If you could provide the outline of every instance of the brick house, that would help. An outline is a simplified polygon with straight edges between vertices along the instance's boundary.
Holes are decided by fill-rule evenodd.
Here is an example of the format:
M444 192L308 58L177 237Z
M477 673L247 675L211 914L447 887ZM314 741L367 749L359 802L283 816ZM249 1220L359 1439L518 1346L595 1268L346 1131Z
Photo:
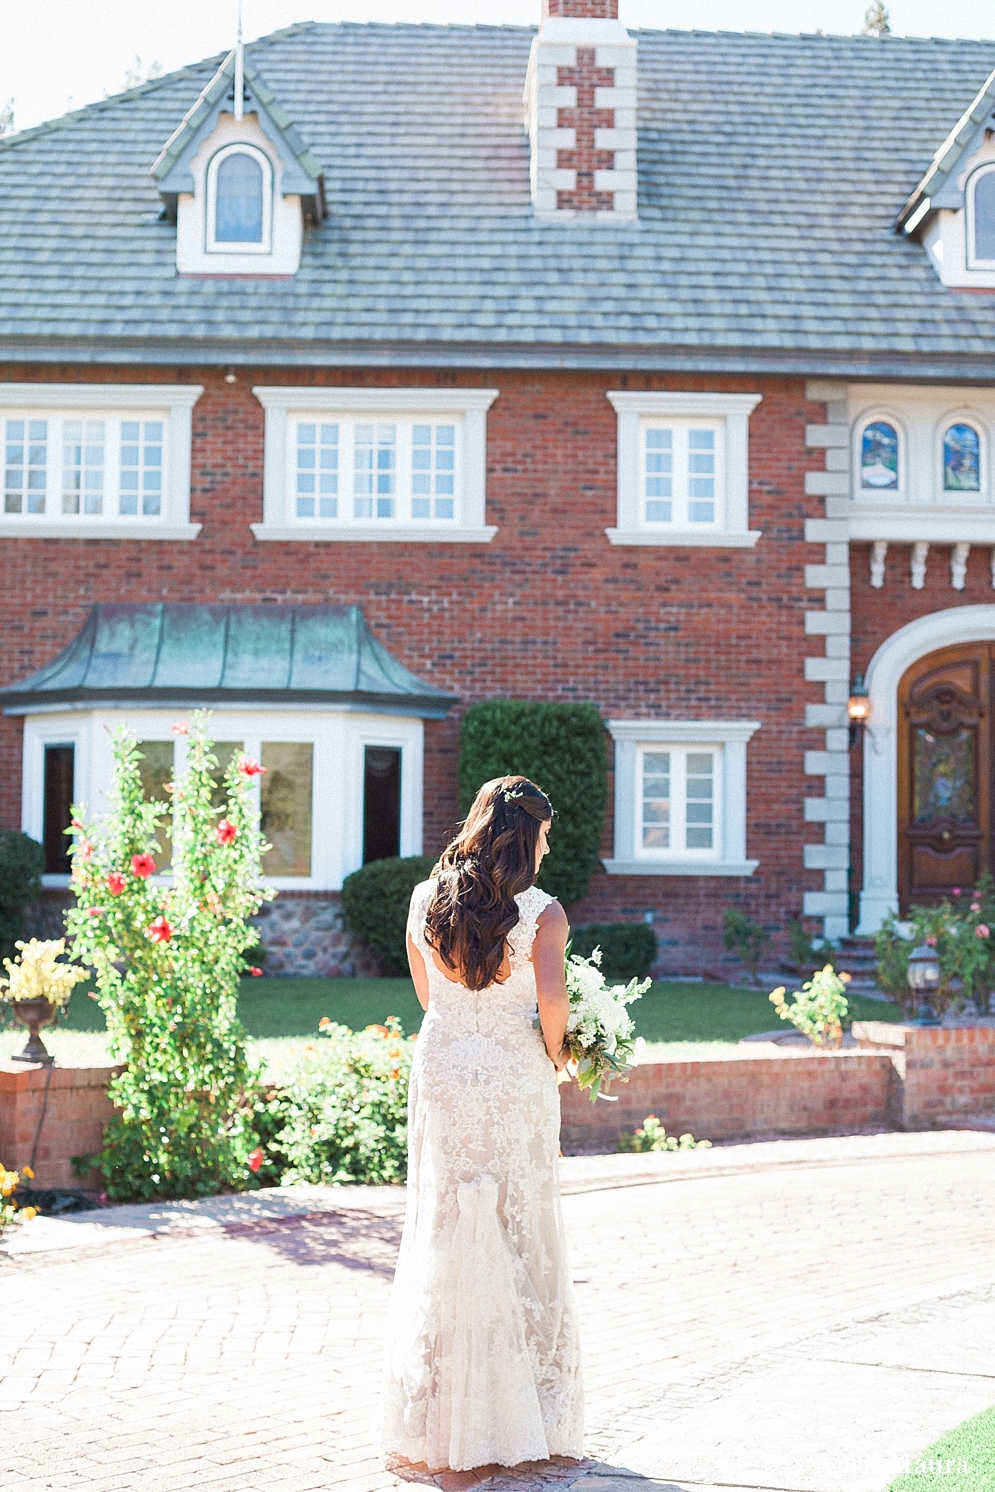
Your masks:
M795 915L833 938L993 869L995 271L995 43L625 31L614 0L546 0L539 28L301 24L0 142L0 430L5 448L0 821L44 840L52 895L65 884L60 833L71 795L98 805L109 774L108 726L127 717L146 744L150 789L172 774L176 713L210 705L219 741L260 752L269 770L264 804L286 948L275 967L348 968L334 928L336 890L365 856L437 850L456 817L455 752L460 709L491 695L597 702L611 736L614 770L601 873L571 920L652 919L665 972L718 971L722 908L737 903L780 936ZM846 701L867 688L870 726L850 747Z

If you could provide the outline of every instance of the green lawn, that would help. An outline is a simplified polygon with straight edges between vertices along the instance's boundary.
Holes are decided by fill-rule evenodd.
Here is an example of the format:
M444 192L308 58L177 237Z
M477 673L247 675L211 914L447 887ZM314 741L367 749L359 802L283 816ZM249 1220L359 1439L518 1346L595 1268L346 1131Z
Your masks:
M991 1492L995 1485L995 1407L966 1421L924 1451L912 1458L912 1469L893 1481L887 1492Z
M315 1034L322 1016L355 1029L398 1015L406 1032L419 1029L422 1014L409 979L308 979L266 978L243 980L238 1011L260 1054L272 1065L289 1056ZM656 983L632 1008L638 1032L650 1045L648 1056L703 1058L727 1055L744 1036L778 1028L780 1024L764 990L742 990L723 985L670 981ZM74 992L66 1026L43 1034L48 1049L64 1062L100 1063L106 1060L103 1012L82 988ZM902 1014L894 1005L853 996L850 1009L856 1019L900 1020ZM0 1029L0 1056L7 1056L24 1044L21 1030Z

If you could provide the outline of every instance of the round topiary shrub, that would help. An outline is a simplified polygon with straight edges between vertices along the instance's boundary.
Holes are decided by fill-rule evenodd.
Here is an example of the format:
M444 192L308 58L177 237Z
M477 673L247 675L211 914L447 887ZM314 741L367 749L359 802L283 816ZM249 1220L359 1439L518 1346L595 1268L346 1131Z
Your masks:
M370 862L345 878L342 890L343 912L347 928L367 946L388 974L399 975L407 974L406 927L410 899L414 887L429 876L435 862L430 856L389 857Z
M20 831L4 830L0 832L0 957L14 955L14 942L24 936L24 909L38 897L44 865L44 851L42 845Z
M589 958L596 946L602 950L602 971L609 982L627 983L633 978L642 979L648 976L657 955L657 939L652 927L644 923L616 923L612 924L591 924L573 929L571 936L571 952Z

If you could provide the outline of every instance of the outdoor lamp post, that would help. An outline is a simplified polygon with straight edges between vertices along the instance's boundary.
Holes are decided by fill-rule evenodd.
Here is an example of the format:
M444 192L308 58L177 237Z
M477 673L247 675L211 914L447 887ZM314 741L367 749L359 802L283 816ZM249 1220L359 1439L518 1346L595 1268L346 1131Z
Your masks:
M863 729L870 717L871 705L863 673L857 673L854 679L850 695L847 702L847 713L849 720L849 744L852 749L861 740Z
M921 997L919 1008L912 1024L922 1027L935 1027L941 1024L930 1002L930 996L938 987L940 980L940 963L934 948L924 943L913 950L909 958L907 977L909 987Z

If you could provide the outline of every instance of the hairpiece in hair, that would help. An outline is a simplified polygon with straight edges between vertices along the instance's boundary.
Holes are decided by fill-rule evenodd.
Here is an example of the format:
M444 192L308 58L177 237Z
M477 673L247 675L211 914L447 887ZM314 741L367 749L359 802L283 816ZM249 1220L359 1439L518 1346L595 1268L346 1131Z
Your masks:
M509 803L513 800L522 798L525 796L523 791L519 790L519 791L503 790L503 796L505 803Z

